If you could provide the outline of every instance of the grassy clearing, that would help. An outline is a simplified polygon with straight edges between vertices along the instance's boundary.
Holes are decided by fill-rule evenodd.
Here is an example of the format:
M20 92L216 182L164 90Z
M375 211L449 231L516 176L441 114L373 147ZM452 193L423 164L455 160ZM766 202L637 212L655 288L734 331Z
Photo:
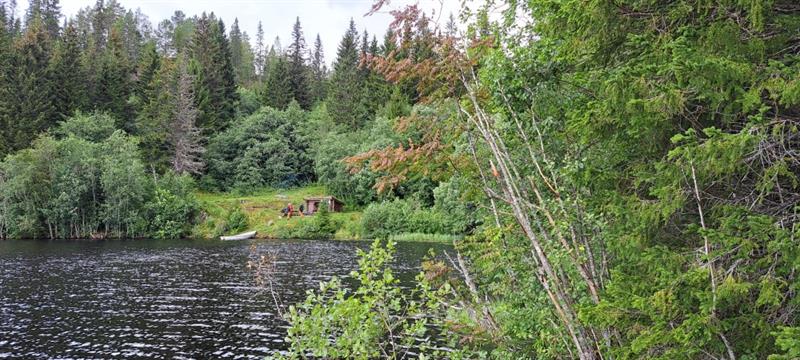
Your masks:
M258 238L284 238L304 223L312 220L313 216L301 217L294 216L290 219L280 218L282 209L289 201L298 209L304 198L314 196L327 195L325 186L313 185L294 189L267 189L245 195L234 193L214 193L198 192L197 196L204 214L203 221L194 228L194 235L198 237L211 238L221 235L228 215L232 209L239 207L247 216L249 225L248 230L256 230ZM331 217L339 226L339 230L335 235L335 239L359 239L361 212L356 212L331 213Z

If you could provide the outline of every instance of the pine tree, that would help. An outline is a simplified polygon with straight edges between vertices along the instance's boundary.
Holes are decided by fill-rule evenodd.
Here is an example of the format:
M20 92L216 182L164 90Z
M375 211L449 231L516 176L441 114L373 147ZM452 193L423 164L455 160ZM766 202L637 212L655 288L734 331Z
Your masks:
M383 44L381 47L381 55L385 57L391 56L392 52L397 51L397 46L394 31L390 28L385 32Z
M354 112L358 104L361 92L360 90L358 62L359 52L358 47L356 43L358 35L354 21L351 19L349 27L342 39L337 52L337 58L333 67L333 73L331 79L331 87L328 93L328 110L332 119L336 123L346 125L354 129L361 125L360 120L354 116Z
M213 13L209 15L204 13L197 21L194 36L192 40L190 69L194 79L195 86L194 91L195 101L200 112L198 123L206 135L223 130L235 114L235 107L238 97L236 91L235 75L231 58L231 51L225 31L223 21L217 20Z
M242 84L245 79L241 75L242 60L243 54L242 33L239 27L238 18L235 18L230 31L230 38L231 60L234 70L235 68L236 80L238 84Z
M10 92L10 83L8 79L9 74L12 70L10 66L11 51L0 51L0 160L10 151L11 131L10 117L8 117L9 113L6 109L12 105L8 103L11 99ZM5 49L11 49L11 37L8 30L9 16L4 3L0 0L0 48Z
M219 49L216 53L215 63L219 65L220 78L221 82L220 91L221 98L219 100L216 113L222 121L222 126L216 130L219 130L226 128L229 122L235 115L235 110L238 99L237 89L235 77L235 71L231 59L231 51L229 41L226 35L225 26L220 18L216 32L216 42Z
M58 38L60 32L60 28L61 8L58 0L41 0L42 2L41 14L43 23L52 40Z
M255 60L254 59L255 71L257 76L262 76L265 68L266 52L264 41L264 32L263 27L261 21L258 22L256 37Z
M268 73L263 96L263 103L268 106L282 110L286 108L292 100L292 95L289 64L284 56L278 56L270 62L270 68Z
M170 151L167 136L169 132L169 126L173 113L175 81L176 65L173 60L166 58L160 64L159 69L146 87L144 97L147 101L138 114L136 122L136 133L140 140L140 145L144 160L156 170L165 172L170 166Z
M289 60L289 79L291 95L293 99L297 101L301 108L308 110L311 106L312 102L308 84L308 77L306 61L306 46L300 22L298 17L293 27L292 36L293 43L288 47L287 56Z
M188 70L187 60L179 59L180 64L178 67L177 82L173 98L174 103L172 107L173 111L170 132L168 139L173 152L171 164L174 171L179 174L200 174L204 166L202 155L204 151L201 132L196 123L199 113L194 104L195 100L192 93L193 79Z
M311 68L312 74L312 80L311 89L313 102L321 101L326 97L327 91L327 74L328 70L324 60L324 55L320 36L318 33L314 45L314 52L313 52Z
M85 79L80 61L81 57L80 42L79 36L76 28L71 23L65 27L64 34L56 46L51 61L51 71L56 85L54 89L55 93L55 108L61 119L65 119L70 116L77 110L82 110L86 109L87 101L86 96Z
M142 53L135 70L134 104L137 114L150 103L153 92L154 80L161 66L161 58L158 52L156 43L153 39L143 45ZM138 134L139 130L137 126L134 133Z
M51 127L59 119L54 106L54 84L49 64L51 53L51 45L48 33L40 19L34 19L21 38L17 39L14 50L9 59L6 74L7 82L5 92L2 97L5 101L0 111L0 116L6 135L4 148L9 152L29 146L31 141L41 132Z
M113 116L117 122L117 127L130 133L134 132L133 114L128 102L133 90L131 74L131 68L122 38L121 29L116 25L110 32L107 48L103 55L97 86L98 90L94 98L94 103L96 108L107 112Z

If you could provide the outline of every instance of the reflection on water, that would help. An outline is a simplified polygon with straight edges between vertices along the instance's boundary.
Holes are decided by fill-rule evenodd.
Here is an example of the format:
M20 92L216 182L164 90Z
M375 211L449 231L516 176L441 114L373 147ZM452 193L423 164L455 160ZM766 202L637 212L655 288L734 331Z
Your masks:
M308 241L260 241L230 242L198 240L88 242L0 241L0 358L123 358L127 357L170 358L260 358L285 348L284 340L286 324L279 319L271 295L256 288L253 273L246 267L251 244L255 242L257 251L278 254L278 263L274 286L286 305L302 301L306 290L335 275L344 276L356 267L355 248L368 248L367 242ZM430 247L442 251L445 246L434 244L409 243L398 245L398 257L395 266L406 279L418 271L420 260Z

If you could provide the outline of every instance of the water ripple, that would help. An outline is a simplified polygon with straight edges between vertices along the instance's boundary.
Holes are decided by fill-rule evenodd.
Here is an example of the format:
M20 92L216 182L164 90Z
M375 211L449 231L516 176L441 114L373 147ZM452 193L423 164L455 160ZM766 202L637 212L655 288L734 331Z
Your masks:
M284 341L287 326L278 316L271 297L257 287L252 273L246 267L251 242L148 240L89 242L0 241L0 359L33 358L259 358L286 349ZM279 260L275 286L285 304L301 302L307 289L317 288L317 283L335 276L345 276L355 268L355 248L367 248L368 243L324 241L256 241L256 251L277 254ZM410 277L429 247L444 248L429 244L400 244L396 267Z

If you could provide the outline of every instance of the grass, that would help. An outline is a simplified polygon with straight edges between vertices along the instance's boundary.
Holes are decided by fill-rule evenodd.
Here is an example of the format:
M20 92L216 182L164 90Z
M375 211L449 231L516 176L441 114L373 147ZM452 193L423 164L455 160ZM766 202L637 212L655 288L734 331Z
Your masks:
M432 242L453 243L464 238L460 235L434 234L415 233L403 233L399 234L389 235L389 241L402 242Z
M297 210L303 202L303 198L314 196L326 195L327 191L324 186L313 185L304 187L291 189L264 189L251 194L198 192L197 196L204 214L204 219L194 228L194 235L198 237L209 238L220 236L229 212L237 206L247 215L249 227L248 231L256 230L258 238L279 238L284 237L297 227L308 221L312 221L313 216L300 217L295 215L291 219L281 218L281 209L291 202ZM331 218L340 225L340 229L335 235L335 239L355 239L359 237L359 231L361 212L331 213Z

